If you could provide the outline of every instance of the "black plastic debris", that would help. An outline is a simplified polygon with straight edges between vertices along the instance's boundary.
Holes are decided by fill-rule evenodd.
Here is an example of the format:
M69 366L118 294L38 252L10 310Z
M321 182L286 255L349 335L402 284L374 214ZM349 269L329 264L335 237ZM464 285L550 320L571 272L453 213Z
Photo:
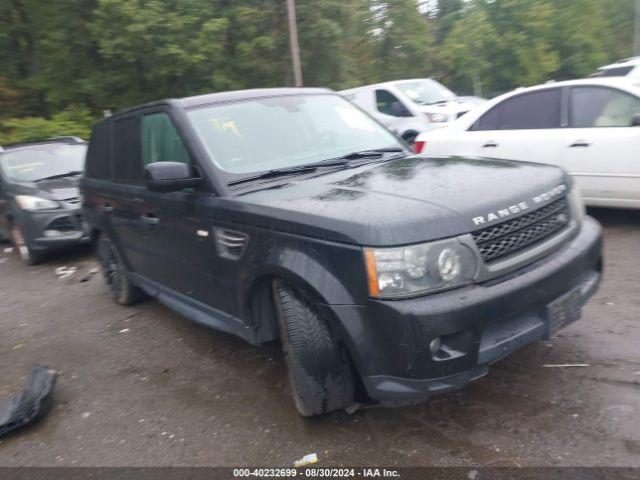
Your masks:
M57 372L39 365L34 365L31 369L23 391L19 394L12 396L0 403L0 438L13 431L36 421L45 415L49 411L52 404L52 394L56 379Z

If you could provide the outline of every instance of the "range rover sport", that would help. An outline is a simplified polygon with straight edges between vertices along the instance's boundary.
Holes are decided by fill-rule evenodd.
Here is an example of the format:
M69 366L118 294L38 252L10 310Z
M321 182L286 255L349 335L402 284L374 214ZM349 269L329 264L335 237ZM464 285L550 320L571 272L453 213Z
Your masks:
M128 305L149 295L190 319L258 344L281 339L297 410L306 417L344 408L355 401L393 406L421 402L438 393L452 391L487 373L490 364L532 341L550 337L580 315L581 306L597 289L601 273L601 230L596 221L586 216L568 175L560 168L541 164L468 158L417 158L385 128L337 94L323 89L268 89L220 93L148 103L105 119L94 125L82 181L83 209L109 291L117 302Z

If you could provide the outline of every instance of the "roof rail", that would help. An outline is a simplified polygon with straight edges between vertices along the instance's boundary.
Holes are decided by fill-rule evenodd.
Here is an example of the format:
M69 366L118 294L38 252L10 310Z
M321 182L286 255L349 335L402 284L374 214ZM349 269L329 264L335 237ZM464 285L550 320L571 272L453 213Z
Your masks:
M85 140L77 136L56 136L45 140L46 141L59 141L67 143L75 143L73 144L85 143Z
M630 56L632 57L627 57L617 61L614 63L623 63L635 60L640 60L640 56Z

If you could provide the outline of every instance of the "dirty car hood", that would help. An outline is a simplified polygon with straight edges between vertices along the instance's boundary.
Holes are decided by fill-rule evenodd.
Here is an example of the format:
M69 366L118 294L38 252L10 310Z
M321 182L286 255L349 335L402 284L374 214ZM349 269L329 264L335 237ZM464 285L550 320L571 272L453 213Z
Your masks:
M473 219L526 202L531 210L548 202L535 203L533 199L564 184L568 189L571 181L564 171L556 167L539 164L472 158L430 158L406 157L399 159L352 168L310 178L295 178L279 184L265 184L264 188L235 197L238 211L234 221L242 221L243 215L251 215L253 224L264 222L263 227L361 245L384 246L409 244L462 234L481 228Z

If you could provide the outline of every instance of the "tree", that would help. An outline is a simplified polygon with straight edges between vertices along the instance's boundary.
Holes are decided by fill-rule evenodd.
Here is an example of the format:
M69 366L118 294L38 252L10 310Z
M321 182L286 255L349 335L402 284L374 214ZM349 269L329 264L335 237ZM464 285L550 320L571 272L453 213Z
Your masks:
M417 0L396 0L392 2L373 2L374 20L374 28L372 32L376 46L376 61L378 69L378 79L383 80L421 76L431 76L435 63L434 34L427 17L419 12Z

